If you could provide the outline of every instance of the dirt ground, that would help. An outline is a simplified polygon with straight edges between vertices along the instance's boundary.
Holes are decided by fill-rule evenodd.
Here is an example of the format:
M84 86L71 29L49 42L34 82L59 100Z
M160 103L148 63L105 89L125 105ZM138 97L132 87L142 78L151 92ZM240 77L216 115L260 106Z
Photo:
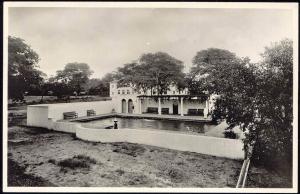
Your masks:
M13 119L8 129L8 186L76 186L119 187L123 186L130 187L201 187L210 188L235 187L242 164L242 161L238 161L195 153L179 151L145 145L126 143L95 143L83 141L78 139L71 134L50 131L42 128L36 128L21 126L26 123L24 118ZM261 167L250 167L247 183L246 187L291 187L290 181L274 172L270 172ZM24 114L24 106L13 110L17 114Z
M10 160L18 163L21 168L25 168L25 173L39 178L57 186L110 186L114 187L125 186L162 187L234 187L237 180L239 171L241 167L241 162L233 160L193 153L177 151L150 146L127 143L95 143L79 140L70 134L54 132L37 128L28 128L16 126L9 129L9 139L8 156ZM62 166L61 163L67 159L71 159L79 155L83 155L97 161L88 167L82 167Z

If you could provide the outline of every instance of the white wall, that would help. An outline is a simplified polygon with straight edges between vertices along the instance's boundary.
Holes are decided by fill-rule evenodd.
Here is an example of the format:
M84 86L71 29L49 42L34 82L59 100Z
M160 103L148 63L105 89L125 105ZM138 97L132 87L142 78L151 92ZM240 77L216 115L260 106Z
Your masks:
M115 108L114 102L110 101L96 101L94 102L85 102L67 103L49 104L31 105L27 106L27 125L39 127L48 127L49 121L53 121L62 120L63 118L63 113L66 112L74 111L78 113L78 117L86 116L87 114L87 110L92 109L96 111L96 114L104 114L111 113L113 108Z
M50 118L54 121L63 119L63 112L67 112L74 111L78 113L78 117L87 116L87 110L91 109L95 110L96 114L104 114L111 113L114 106L112 102L113 101L96 101L92 102L85 102L67 103L49 104L49 111L48 118Z
M31 106L27 106L27 125L32 126L40 127L44 127L47 128L48 124L48 106L46 105L41 105L39 106L33 105Z
M70 133L76 133L76 135L79 139L96 142L126 142L143 144L161 147L183 151L197 152L198 153L234 159L243 159L244 157L243 145L242 140L221 138L198 135L159 130L133 129L98 129L83 127L80 123L59 121L60 122L50 121L49 120L47 128L52 130L65 132Z
M48 125L48 129L52 129L52 130L64 132L70 133L74 133L75 135L76 131L76 130L80 124L79 123L69 122L57 122L49 121Z
M79 126L76 130L76 136L81 139L89 141L100 142L127 142L143 144L150 145L172 149L194 152L221 157L225 157L233 159L243 159L244 157L243 144L241 140L229 139L187 134L166 131L150 130L128 129L95 129Z
M133 114L139 114L139 108L140 104L138 98L134 95L118 95L120 96L116 96L112 97L113 104L117 113L122 113L122 100L125 99L126 101L126 113L128 113L128 100L131 99L133 103L134 108L133 110Z

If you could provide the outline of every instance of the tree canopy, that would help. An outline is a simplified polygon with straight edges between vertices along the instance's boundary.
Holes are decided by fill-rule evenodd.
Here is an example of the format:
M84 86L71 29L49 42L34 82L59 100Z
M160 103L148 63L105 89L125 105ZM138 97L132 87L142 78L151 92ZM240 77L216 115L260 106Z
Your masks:
M114 80L114 76L116 76L112 73L108 73L101 79L96 78L90 79L87 83L85 88L87 92L88 90L88 94L93 95L105 96L109 96L110 94L110 82Z
M262 54L263 60L259 68L256 72L258 78L257 81L259 88L257 92L257 99L258 113L260 120L257 132L258 140L259 140L256 145L257 147L254 157L261 162L268 162L272 158L281 168L286 167L288 171L292 169L292 148L293 126L292 127L293 116L293 44L292 40L285 39L281 41L274 43L270 46L265 48L265 50Z
M217 120L226 120L230 127L239 126L247 133L244 142L246 152L249 153L249 146L254 146L253 161L258 161L270 166L291 167L292 159L292 124L293 116L292 111L293 49L291 40L286 39L266 47L262 55L263 61L258 64L252 64L248 58L241 58L237 57L229 51L217 52L223 56L214 56L219 60L210 60L202 56L211 56L209 51L200 51L194 59L195 66L192 70L191 74L199 77L204 76L198 82L201 87L208 89L210 93L216 93L220 96L216 102L213 117Z
M63 70L60 70L56 72L56 76L54 78L55 81L67 84L71 89L72 90L77 92L78 95L84 89L84 85L88 82L90 76L93 72L88 65L89 64L84 63L72 62L74 63L70 63L66 64Z
M190 93L194 94L198 94L204 91L208 91L212 92L213 89L215 89L214 84L219 83L218 80L214 79L219 71L229 66L234 62L238 60L237 56L233 53L227 50L215 48L211 48L199 51L196 55L192 60L193 64L188 75L187 76L186 80Z
M158 52L156 53L148 53L141 56L137 62L129 63L118 69L117 76L115 76L119 79L119 83L125 85L130 85L137 90L143 90L144 92L148 90L155 90L158 95L162 94L168 90L170 85L177 85L182 84L182 80L184 79L183 66L182 62L166 53L162 52Z
M44 80L43 76L46 75L39 70L38 69L38 63L40 59L38 55L30 46L26 44L24 40L20 38L9 36L8 39L8 97L14 101L23 100L25 91L34 90L40 87Z

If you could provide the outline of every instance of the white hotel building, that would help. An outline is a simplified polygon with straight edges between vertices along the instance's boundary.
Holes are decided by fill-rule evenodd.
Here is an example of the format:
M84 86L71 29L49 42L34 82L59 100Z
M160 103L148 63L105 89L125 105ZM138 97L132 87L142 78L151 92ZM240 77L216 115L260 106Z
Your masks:
M215 96L210 96L205 94L201 95L190 95L188 90L186 89L180 92L176 87L171 87L167 92L159 96L153 91L152 95L150 90L145 93L141 92L136 92L133 88L129 87L118 87L117 81L115 81L110 83L110 95L114 104L116 108L116 112L120 113L133 114L156 114L160 115L162 114L182 116L199 116L207 119L210 114L213 107Z

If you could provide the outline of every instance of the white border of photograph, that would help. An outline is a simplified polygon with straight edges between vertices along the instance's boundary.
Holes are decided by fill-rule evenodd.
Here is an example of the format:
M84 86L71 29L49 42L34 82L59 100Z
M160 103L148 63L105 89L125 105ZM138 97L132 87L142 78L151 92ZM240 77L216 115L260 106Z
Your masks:
M195 2L4 2L3 35L3 95L3 176L3 191L6 192L172 192L176 193L183 192L227 192L238 193L242 192L257 193L264 193L268 192L277 193L286 193L297 192L298 184L298 103L298 16L298 3L225 3L213 2L209 3ZM8 133L7 128L7 82L8 60L8 9L11 7L83 7L87 8L91 7L112 8L195 8L217 8L224 9L228 8L233 9L262 9L287 9L293 11L293 33L294 53L293 102L293 112L294 116L293 125L294 129L293 134L293 188L212 188L152 188L116 187L7 187L7 137Z

